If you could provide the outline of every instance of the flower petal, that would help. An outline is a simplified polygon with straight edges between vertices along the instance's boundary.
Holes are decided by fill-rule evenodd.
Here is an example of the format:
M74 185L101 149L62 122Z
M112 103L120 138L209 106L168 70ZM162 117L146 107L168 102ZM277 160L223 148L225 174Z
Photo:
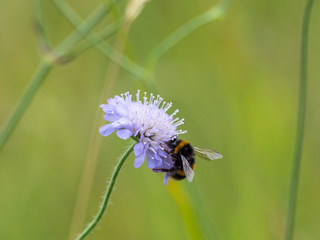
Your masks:
M135 156L138 156L142 154L144 149L144 145L143 142L141 142L137 143L134 147L134 150Z
M101 127L100 127L99 131L101 135L106 136L110 135L110 134L116 130L117 130L114 126L113 124L107 124L105 125Z
M126 116L128 113L128 105L122 104L120 104L116 106L116 110L118 114L122 116Z
M156 167L157 165L158 167L157 161L154 159L151 160L150 158L147 158L147 167L152 169Z
M120 138L125 140L129 138L133 135L131 131L128 129L121 129L117 131L117 136Z
M114 122L118 120L119 118L120 117L114 114L108 113L106 113L106 115L105 113L103 117L106 121L113 122Z
M106 104L101 104L98 106L104 110L108 105Z
M136 156L134 163L134 167L136 168L139 168L143 163L145 158L145 154L140 154L142 155Z
M159 166L156 167L167 169L170 169L174 167L174 162L170 156L165 156L161 158L162 160L161 165Z
M152 169L157 167L161 165L162 163L161 159L156 158L156 154L147 154L147 167Z
M167 171L164 175L163 182L165 185L169 185L168 184L169 173Z

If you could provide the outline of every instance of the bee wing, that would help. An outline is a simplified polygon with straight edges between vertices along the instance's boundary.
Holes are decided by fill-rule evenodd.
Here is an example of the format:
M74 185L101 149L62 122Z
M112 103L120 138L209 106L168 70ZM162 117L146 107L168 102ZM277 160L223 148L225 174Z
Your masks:
M193 147L194 151L197 155L198 156L205 160L210 160L221 159L223 157L220 153L216 151L211 149L207 149L203 148Z
M183 169L186 177L189 182L191 182L193 180L194 174L193 170L192 169L189 164L189 163L186 158L182 155L181 156Z

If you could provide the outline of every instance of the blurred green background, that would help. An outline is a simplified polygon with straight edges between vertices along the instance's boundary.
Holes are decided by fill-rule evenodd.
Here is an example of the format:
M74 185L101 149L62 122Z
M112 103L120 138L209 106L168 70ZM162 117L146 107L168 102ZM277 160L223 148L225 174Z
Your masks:
M232 2L224 19L201 27L168 52L157 64L154 75L158 92L180 110L179 117L185 117L185 124L180 128L188 130L188 134L181 136L196 146L216 149L224 155L224 159L213 162L197 161L194 179L203 202L193 202L187 192L189 182L179 182L180 188L170 181L171 189L162 184L162 174L155 174L144 165L138 169L133 168L133 156L129 157L120 173L108 210L98 228L87 239L205 239L200 227L210 220L220 240L258 239L262 240L283 239L284 233L297 111L301 19L305 1L244 0ZM66 65L55 67L39 90L14 132L0 153L0 239L68 239L80 181L84 167L95 116L99 109L101 91L105 82L110 61L98 51L93 48ZM31 1L5 1L0 1L0 127L4 125L27 85L40 60L33 28L34 12ZM320 239L319 146L320 142L319 83L320 30L317 26L320 21L319 6L316 2L311 20L310 37L309 77L306 128L296 222L295 239ZM151 0L131 27L125 52L127 56L140 64L144 63L149 52L165 37L191 18L205 11L217 3L207 0ZM89 200L85 223L89 222L96 213L108 180L118 159L129 144L113 135L103 139ZM49 1L44 1L46 28L51 44L56 45L74 29ZM133 94L140 87L126 71L121 70L111 96L129 91ZM83 18L87 17L101 1L96 0L86 1L68 1ZM181 189L185 194L180 197L186 200L187 207L181 206L170 192ZM198 204L203 206L209 218L196 219ZM99 25L100 29L113 20L109 17ZM124 2L118 8L123 13ZM115 37L107 41L113 45Z

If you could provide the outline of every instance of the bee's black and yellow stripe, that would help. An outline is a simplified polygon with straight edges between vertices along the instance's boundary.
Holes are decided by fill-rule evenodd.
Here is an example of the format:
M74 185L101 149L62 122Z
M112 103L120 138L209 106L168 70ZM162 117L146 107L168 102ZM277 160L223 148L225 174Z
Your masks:
M187 159L189 163L191 168L194 169L195 167L195 162L194 155L195 155L192 147L189 143L188 141L184 140L176 139L170 143L173 148L172 156L174 160L175 158L176 164L176 173L173 175L171 177L177 180L181 180L185 178L185 173L183 169L181 155L182 155Z
M184 140L180 140L180 141L176 147L174 149L174 154L178 154L180 150L184 147L188 145L190 145L188 141Z

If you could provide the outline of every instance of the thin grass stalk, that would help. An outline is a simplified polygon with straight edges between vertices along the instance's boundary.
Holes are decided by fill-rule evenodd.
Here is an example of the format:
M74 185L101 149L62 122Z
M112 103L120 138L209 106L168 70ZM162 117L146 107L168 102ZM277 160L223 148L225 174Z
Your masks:
M301 42L300 72L299 100L298 107L296 134L295 145L295 149L293 157L293 165L291 178L289 199L288 206L287 219L287 223L285 237L286 240L292 240L294 235L295 215L297 206L296 206L299 183L300 172L302 151L304 138L305 119L306 111L307 90L307 86L308 46L309 25L311 12L314 0L307 0L304 13L302 25Z
M167 189L173 199L174 200L179 211L188 237L188 239L203 239L203 236L200 229L200 225L203 223L197 221L193 207L191 201L188 194L185 190L182 185L184 183L180 182L171 181L168 185ZM185 183L188 184L190 183Z
M203 239L213 240L217 240L219 239L212 222L208 214L208 212L202 198L197 181L198 180L194 179L193 184L188 184L187 187L188 192L191 200L191 204L193 208L193 212L194 212L199 223L198 225L203 236Z
M30 104L35 94L46 77L52 69L53 66L52 62L49 62L45 60L43 60L40 64L37 70L31 79L30 83L24 93L20 100L16 106L13 112L4 126L1 132L0 137L0 151L4 145L20 120L22 117L25 111L28 107Z
M66 54L66 55L72 57L70 58L74 58L86 51L92 47L98 44L117 33L120 27L120 25L119 23L116 23L112 24L103 30L96 36L98 36L97 38L93 38L90 36L89 35L88 40L79 45L76 49L71 51L71 52Z
M44 17L43 2L42 0L33 0L33 7L35 15L36 22L40 25L43 31L43 41L47 43L48 43L47 35L45 31L45 21Z
M120 52L115 49L109 44L105 42L96 34L92 33L86 38L88 42L92 41L100 43L94 46L103 54L112 61L119 65L131 75L136 78L145 82L146 79L143 77L146 75L146 71L140 66L136 63L127 58ZM82 20L80 17L72 8L67 2L59 0L54 0L53 2L62 15L66 17L66 18L78 31L82 31L78 27L79 24L81 24Z
M198 29L204 25L214 21L220 19L224 16L229 5L232 0L223 0L220 4L197 16L187 22L176 30L166 38L157 46L152 50L148 58L147 65L147 70L152 71L156 62L166 53L172 48L188 36L193 32Z
M103 18L107 15L110 10L110 7L103 4L96 9L86 21L82 22L81 23L77 28L81 30L79 31L75 31L58 46L55 50L58 54L62 51L63 55L64 54L66 49L70 49L82 39L85 38L88 33L90 33L93 28L99 23L100 23Z
M55 63L62 63L63 55L75 44L79 41L97 25L108 12L108 8L104 6L100 6L91 17L80 26L82 33L75 32L70 35L54 50L59 52L59 56L58 56L52 52L46 52L37 70L33 76L25 92L21 98L15 109L4 126L0 134L0 151L3 146L13 131L19 121L23 115L40 86L43 81L53 67ZM38 7L36 4L42 4L41 1L35 1L36 13L36 17L39 25L40 23L42 29L43 19L42 5ZM46 39L42 32L40 35L44 39L40 39L39 43L42 44Z

